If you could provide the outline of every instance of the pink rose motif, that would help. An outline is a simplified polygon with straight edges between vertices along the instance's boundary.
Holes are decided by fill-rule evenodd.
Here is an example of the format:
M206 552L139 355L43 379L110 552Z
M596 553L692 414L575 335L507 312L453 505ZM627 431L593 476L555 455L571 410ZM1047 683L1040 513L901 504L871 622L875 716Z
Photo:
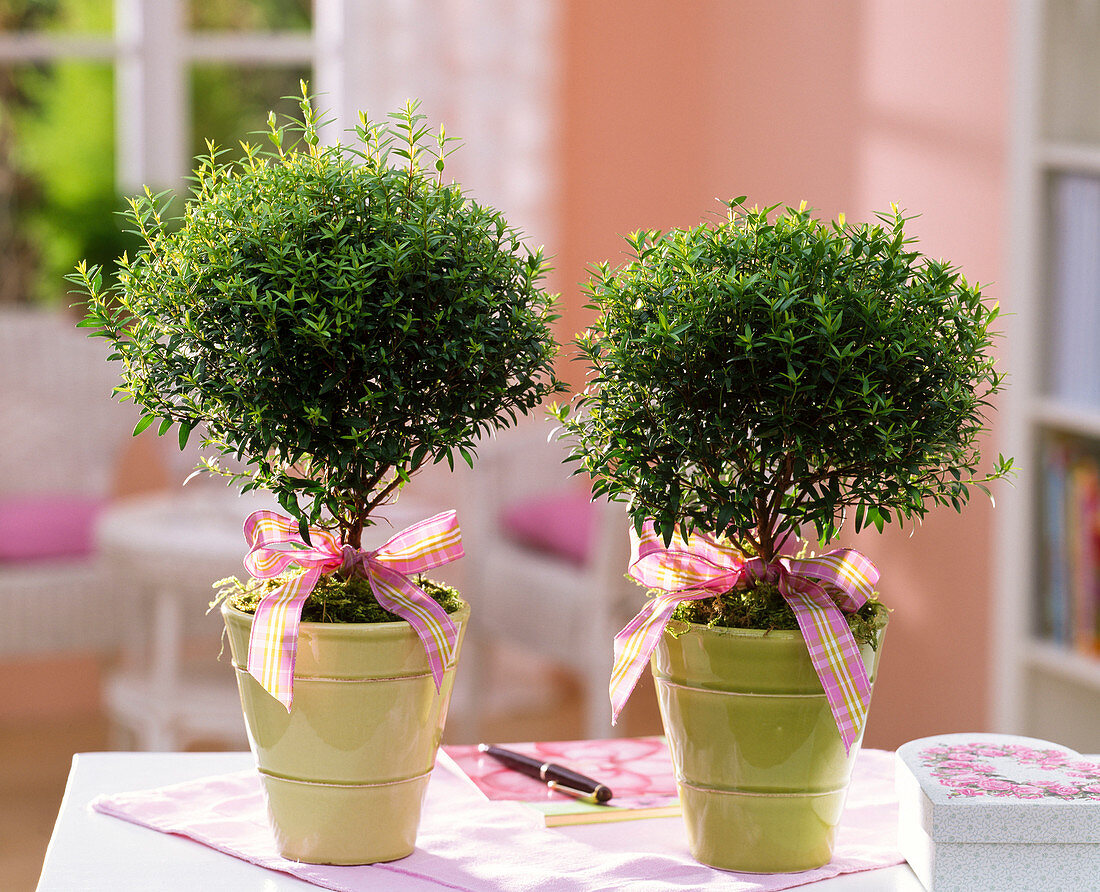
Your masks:
M1023 762L1031 762L1040 763L1055 762L1064 763L1065 757L1063 754L1049 750L1041 750L1025 749L1015 754L1018 761Z
M1079 789L1073 786L1057 783L1045 784L1047 794L1056 796L1067 797L1075 796L1079 793Z
M980 784L985 780L985 776L974 773L957 773L949 777L948 781L952 784Z
M990 778L986 777L981 779L978 784L983 790L998 791L1004 791L1013 789L1015 785L1007 781L994 778Z
M984 774L991 774L996 773L996 769L993 766L984 764L976 764L978 765L973 765L971 771Z
M1082 788L1082 790L1086 792L1096 794L1100 794L1100 784L1091 784Z
M1072 768L1065 773L1075 777L1079 777L1089 779L1100 777L1100 773L1080 766Z
M973 766L972 762L956 758L957 759L940 762L938 767L945 769L962 769L971 770Z
M1039 787L1032 785L1022 784L1020 785L1015 785L1012 791L1014 795L1020 798L1042 798L1045 792Z

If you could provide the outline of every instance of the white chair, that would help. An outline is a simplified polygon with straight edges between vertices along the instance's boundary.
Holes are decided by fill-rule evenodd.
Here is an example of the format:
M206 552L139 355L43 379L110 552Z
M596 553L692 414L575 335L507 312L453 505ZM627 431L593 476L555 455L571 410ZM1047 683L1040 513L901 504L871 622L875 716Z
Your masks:
M491 677L489 658L494 644L504 642L548 659L574 672L582 688L585 736L595 738L613 735L607 689L613 660L613 636L639 607L642 591L625 577L629 552L628 521L621 503L590 502L586 487L572 475L573 464L563 464L567 447L549 437L550 424L527 424L483 441L467 489L467 502L462 520L469 582L468 595L474 608L463 670L470 695L464 706L476 729L491 691L502 680ZM587 527L587 542L577 536Z
M0 318L0 657L74 650L100 650L114 647L125 624L113 595L108 599L104 577L92 546L92 528L97 510L107 501L119 451L128 438L137 413L130 406L120 406L110 395L118 380L117 369L106 362L106 342L90 338L62 313L33 310L2 310Z

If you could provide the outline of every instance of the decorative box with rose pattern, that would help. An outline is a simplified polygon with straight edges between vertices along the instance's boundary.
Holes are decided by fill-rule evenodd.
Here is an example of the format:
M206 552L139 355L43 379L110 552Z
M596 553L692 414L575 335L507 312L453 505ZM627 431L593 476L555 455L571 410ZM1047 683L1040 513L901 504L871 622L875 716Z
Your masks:
M897 751L897 787L899 798L899 848L925 887L931 891L1094 889L1100 881L1100 755L1084 756L1062 746L1038 739L998 734L963 733L930 737L908 742Z

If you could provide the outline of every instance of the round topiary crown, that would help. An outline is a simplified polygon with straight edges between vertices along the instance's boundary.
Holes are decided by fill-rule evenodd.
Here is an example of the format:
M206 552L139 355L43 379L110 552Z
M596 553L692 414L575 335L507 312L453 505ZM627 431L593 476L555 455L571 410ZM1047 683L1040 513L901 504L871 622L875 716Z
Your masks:
M592 372L572 418L566 405L555 410L576 442L573 457L595 480L594 492L628 500L637 528L650 516L668 543L676 527L728 536L745 550L771 560L789 536L810 527L824 543L834 535L844 510L854 508L856 528L925 514L927 502L963 506L972 487L1008 473L1012 462L1001 457L992 473L977 479L985 410L1003 383L990 352L997 310L949 264L922 257L903 233L906 220L896 209L871 226L820 222L806 209L746 209L737 198L721 223L665 233L640 231L627 239L635 256L618 270L598 265L587 289L600 318L577 342Z
M181 446L200 423L204 443L246 462L241 489L268 488L302 524L338 525L345 541L356 546L373 510L388 501L423 464L460 457L471 463L476 440L485 431L507 426L562 386L553 376L552 298L538 287L547 269L541 250L529 251L498 211L475 202L442 177L452 138L429 130L413 102L383 126L360 115L357 146L320 146L317 117L303 87L300 120L279 125L269 117L270 151L244 145L243 159L223 162L213 147L199 162L190 199L178 220L164 219L162 197L149 193L131 203L130 218L146 244L133 258L123 258L116 280L105 286L99 271L81 266L71 278L87 301L85 324L110 341L124 367L121 394L141 406L139 430L159 421L161 434L178 424Z

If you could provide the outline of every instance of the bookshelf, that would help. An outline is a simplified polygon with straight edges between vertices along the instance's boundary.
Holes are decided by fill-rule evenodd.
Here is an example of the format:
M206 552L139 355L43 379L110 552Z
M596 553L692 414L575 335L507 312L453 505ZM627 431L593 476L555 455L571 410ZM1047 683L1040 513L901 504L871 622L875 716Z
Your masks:
M994 548L997 573L994 613L995 643L993 667L994 717L998 730L1050 739L1087 753L1100 748L1100 98L1100 0L1015 0L1014 130L1011 147L1011 294L1004 352L1011 383L1001 408L1003 451L1016 457L1019 469L1015 487L1001 489Z

